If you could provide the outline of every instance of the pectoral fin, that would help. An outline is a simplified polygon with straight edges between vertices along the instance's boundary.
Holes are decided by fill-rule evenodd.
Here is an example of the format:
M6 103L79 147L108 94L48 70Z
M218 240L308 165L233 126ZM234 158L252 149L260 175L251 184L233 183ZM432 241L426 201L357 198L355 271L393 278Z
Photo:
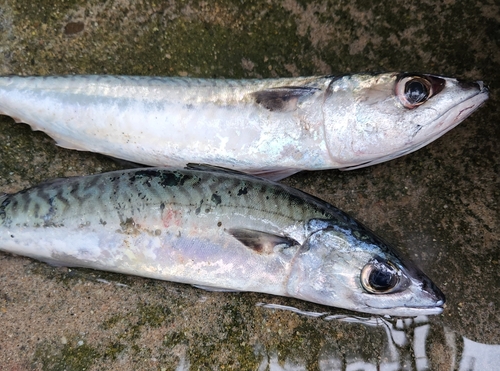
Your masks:
M271 111L282 112L287 112L296 110L299 99L310 95L321 89L308 87L298 87L291 86L287 87L280 87L257 91L252 94L254 97L256 103Z
M287 248L299 245L298 242L291 238L260 231L243 228L234 228L226 230L226 231L242 243L247 247L260 254L272 254L275 250L276 247Z

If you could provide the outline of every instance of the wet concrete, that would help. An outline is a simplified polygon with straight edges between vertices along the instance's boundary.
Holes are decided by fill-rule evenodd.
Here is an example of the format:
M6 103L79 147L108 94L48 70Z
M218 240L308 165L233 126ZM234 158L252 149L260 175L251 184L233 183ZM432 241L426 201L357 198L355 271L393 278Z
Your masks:
M298 174L284 182L320 197L345 210L406 252L445 292L448 302L443 315L407 321L375 319L295 300L248 293L239 294L206 292L188 286L81 269L54 268L25 258L0 253L0 370L113 370L140 369L163 370L183 369L296 370L377 370L495 370L500 362L500 180L500 113L498 108L500 77L500 8L496 1L428 1L414 2L336 1L211 1L92 1L36 2L20 0L0 2L0 73L32 75L87 73L223 77L231 78L287 76L364 71L422 71L485 81L491 88L491 99L478 112L440 139L417 152L390 162L351 172L330 171ZM0 117L0 191L15 192L52 177L89 174L120 168L120 164L99 155L60 149L48 137L6 117ZM267 309L257 303L292 305L306 311L329 312L341 317L313 318L286 311Z

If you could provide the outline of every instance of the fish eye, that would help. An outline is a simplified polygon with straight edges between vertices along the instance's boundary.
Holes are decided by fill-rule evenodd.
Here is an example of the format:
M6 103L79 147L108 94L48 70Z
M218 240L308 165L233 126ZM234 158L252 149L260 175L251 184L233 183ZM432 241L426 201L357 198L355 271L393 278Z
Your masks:
M395 93L405 108L411 109L415 108L424 103L433 95L433 83L426 78L421 76L405 76L396 82Z
M370 293L377 294L384 294L396 291L398 289L401 278L401 272L397 268L387 261L380 261L373 259L363 267L361 274L361 283L364 289Z

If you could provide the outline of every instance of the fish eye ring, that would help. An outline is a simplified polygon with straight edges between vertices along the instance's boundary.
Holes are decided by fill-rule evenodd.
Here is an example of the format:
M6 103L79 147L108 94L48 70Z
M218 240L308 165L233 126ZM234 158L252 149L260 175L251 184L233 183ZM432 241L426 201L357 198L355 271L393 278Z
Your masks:
M398 81L395 88L395 92L397 96L405 108L411 109L415 108L424 103L434 94L433 89L432 82L424 77L420 76L406 76Z
M361 283L364 289L370 293L377 294L387 294L398 290L402 272L389 262L383 262L373 259L363 267L361 274Z

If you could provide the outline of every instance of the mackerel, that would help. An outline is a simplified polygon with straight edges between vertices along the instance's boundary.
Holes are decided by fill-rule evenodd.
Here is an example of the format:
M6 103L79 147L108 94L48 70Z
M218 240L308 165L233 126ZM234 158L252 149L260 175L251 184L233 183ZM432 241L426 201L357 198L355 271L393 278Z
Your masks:
M482 82L466 83L455 79L427 74L401 73L383 73L252 80L233 80L157 77L97 76L0 77L0 114L11 116L18 122L24 122L54 138L59 146L72 149L96 152L144 165L182 167L191 162L209 164L238 170L278 180L301 170L352 169L387 161L419 149L456 126L488 99L488 90Z
M0 196L0 250L33 258L53 264L74 267L85 267L189 284L213 290L251 291L291 297L350 310L383 315L410 316L442 313L445 296L415 265L357 221L333 206L312 196L281 184L243 174L197 165L187 169L150 168L116 171L102 174L53 180L17 193Z

